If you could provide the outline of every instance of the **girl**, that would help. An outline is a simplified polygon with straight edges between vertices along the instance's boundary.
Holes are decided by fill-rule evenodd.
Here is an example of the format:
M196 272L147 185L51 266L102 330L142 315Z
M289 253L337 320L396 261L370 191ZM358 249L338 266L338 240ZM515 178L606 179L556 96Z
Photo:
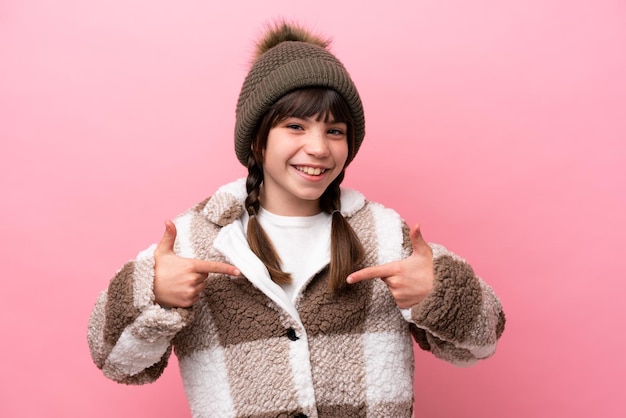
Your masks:
M193 417L412 417L413 400L413 340L438 357L458 365L468 365L493 355L505 321L499 300L464 260L438 245L425 243L418 225L410 229L397 213L369 200L356 191L340 189L346 168L356 155L364 137L364 114L358 92L344 67L327 49L328 42L284 22L271 28L258 45L257 56L241 90L236 113L235 148L239 161L248 167L248 177L223 186L210 197L167 224L163 238L124 266L99 298L90 319L88 339L94 361L107 377L123 383L142 384L159 378L173 349L176 353Z

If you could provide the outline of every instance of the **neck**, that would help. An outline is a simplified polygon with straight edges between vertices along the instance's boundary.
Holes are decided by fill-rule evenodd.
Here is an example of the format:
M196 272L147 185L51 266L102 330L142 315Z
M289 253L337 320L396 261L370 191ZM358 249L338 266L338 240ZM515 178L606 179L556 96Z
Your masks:
M281 216L297 216L301 217L318 215L321 211L319 201L319 199L313 200L304 200L295 198L293 199L281 199L280 201L276 201L276 199L269 199L262 186L260 193L259 200L262 207L269 212Z

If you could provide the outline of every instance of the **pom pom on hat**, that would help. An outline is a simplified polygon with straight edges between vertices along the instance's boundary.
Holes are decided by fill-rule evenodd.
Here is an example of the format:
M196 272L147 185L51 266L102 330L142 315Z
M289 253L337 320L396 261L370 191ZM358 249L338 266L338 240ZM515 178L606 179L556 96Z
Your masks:
M330 39L324 39L317 35L311 33L299 26L282 21L275 24L267 26L265 35L257 42L255 52L253 59L253 63L262 55L269 50L283 42L296 41L305 42L319 46L326 49L330 46Z
M355 145L352 157L357 153L365 134L363 108L357 89L341 62L328 50L329 40L312 34L301 27L282 21L268 28L264 36L258 41L251 69L243 84L237 104L235 134L235 148L238 160L246 167L255 130L262 117L276 101L289 92L302 88L313 87L325 87L337 91L348 104L354 121L355 133Z

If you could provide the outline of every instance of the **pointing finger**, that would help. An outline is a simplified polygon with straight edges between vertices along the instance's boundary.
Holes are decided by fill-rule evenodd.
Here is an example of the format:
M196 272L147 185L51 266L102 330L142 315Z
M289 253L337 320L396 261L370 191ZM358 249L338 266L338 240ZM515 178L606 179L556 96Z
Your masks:
M241 273L239 269L234 266L230 264L220 262L203 260L195 260L194 270L199 273L216 273L227 274L233 276L239 276Z
M364 268L349 275L347 279L347 283L352 284L365 280L368 280L378 278L385 278L396 274L395 263L389 263L387 264L373 266Z

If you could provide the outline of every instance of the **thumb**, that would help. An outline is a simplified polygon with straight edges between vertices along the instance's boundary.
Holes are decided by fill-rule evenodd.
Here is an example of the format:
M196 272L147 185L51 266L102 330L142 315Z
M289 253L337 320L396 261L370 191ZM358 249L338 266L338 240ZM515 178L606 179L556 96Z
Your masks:
M176 239L177 233L176 228L174 224L170 219L165 222L165 231L161 240L157 246L156 251L161 253L168 252L174 253L174 244Z
M410 231L410 237L412 245L414 252L422 252L424 248L430 248L429 246L422 236L421 229L419 224L415 224Z

